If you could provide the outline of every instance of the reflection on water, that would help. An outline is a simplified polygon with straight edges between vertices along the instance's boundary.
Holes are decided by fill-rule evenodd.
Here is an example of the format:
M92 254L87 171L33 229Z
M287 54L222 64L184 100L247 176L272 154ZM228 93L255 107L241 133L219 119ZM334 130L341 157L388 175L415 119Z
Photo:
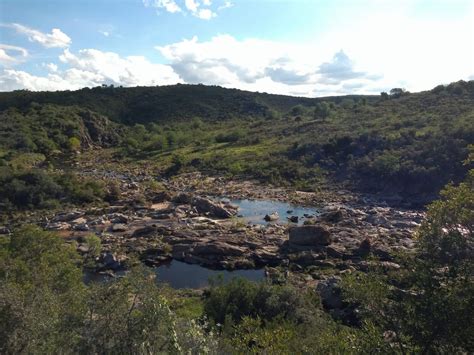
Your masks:
M290 216L298 216L298 224L302 224L305 218L305 215L310 216L316 216L318 212L317 208L303 207L284 202L267 200L252 200L244 199L242 200L231 200L231 203L239 207L238 213L247 221L256 224L268 224L264 219L266 214L270 214L277 212L280 218L275 222L283 223L287 223Z
M242 277L252 281L264 280L264 269L252 270L237 270L233 271L208 269L196 264L188 264L174 260L172 262L153 268L157 276L156 280L158 284L165 283L172 287L177 289L184 288L200 288L208 286L210 278L221 277L226 281L228 281L235 277ZM106 282L125 275L125 271L116 272L115 274L104 274L85 271L83 279L86 284L97 282Z
M227 281L235 277L242 277L254 281L258 281L264 279L264 269L254 270L237 270L233 271L221 270L211 270L195 264L188 264L174 260L171 263L160 266L155 269L157 276L157 281L166 283L175 288L201 288L209 285L209 278L215 277L221 275L225 281Z

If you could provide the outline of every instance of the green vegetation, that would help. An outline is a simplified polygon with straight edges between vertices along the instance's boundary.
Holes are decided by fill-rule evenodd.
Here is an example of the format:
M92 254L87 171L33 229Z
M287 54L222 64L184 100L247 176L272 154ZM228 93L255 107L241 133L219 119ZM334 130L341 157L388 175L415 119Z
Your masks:
M20 91L0 94L1 121L0 162L11 164L22 153L41 153L49 163L55 163L54 154L70 155L80 149L113 146L118 160L131 164L144 160L168 176L184 171L199 170L206 172L253 176L267 182L290 185L300 189L315 190L325 181L336 181L348 184L355 188L399 196L411 202L423 202L434 198L445 183L461 181L467 170L460 162L467 157L467 145L474 141L474 81L439 86L431 91L415 94L396 88L382 98L371 96L353 96L318 99L297 98L240 91L200 85L181 85L151 88L119 88L105 87L68 92L36 92Z
M336 322L324 312L313 290L300 290L289 284L275 285L235 279L228 284L216 279L202 300L194 294L179 294L167 288L159 288L147 270L138 267L123 279L87 286L82 282L81 263L74 247L66 244L57 236L34 227L25 227L0 240L0 352L5 353L155 353L165 352L180 353L294 353L473 353L474 257L473 223L474 219L474 169L465 181L457 186L449 186L442 191L442 199L430 205L427 219L418 231L418 248L414 255L401 255L399 260L404 267L394 273L376 269L367 274L357 272L344 278L342 286L345 304L355 312L359 325L347 326ZM90 236L88 243L93 254L100 251L100 240Z
M153 172L168 176L194 170L240 176L245 175L276 184L287 184L299 189L318 189L323 182L345 183L355 188L400 195L412 202L433 198L444 184L451 182L440 194L441 199L430 205L427 219L419 230L415 254L399 255L400 270L373 269L369 273L355 272L342 278L342 293L351 321L337 322L324 309L314 291L287 283L275 285L269 282L255 283L238 278L226 284L217 280L203 293L173 290L157 284L147 268L138 267L123 278L86 286L81 270L101 255L101 239L95 236L84 237L88 252L80 258L74 245L66 244L59 236L28 225L0 238L0 353L258 353L474 353L473 333L474 305L474 173L469 164L456 163L468 159L468 145L474 141L474 82L459 82L414 95L397 88L380 96L310 99L261 94L212 87L185 85L155 88L96 88L70 92L36 93L25 91L0 94L0 212L5 213L35 209L54 209L69 204L113 202L121 197L120 187L113 180L107 184L80 176L81 163L93 155L103 167L148 165ZM155 182L143 183L150 192L163 188Z
M102 182L83 178L79 178L72 174L59 174L36 168L23 170L16 170L4 165L4 167L0 167L0 211L22 210L29 209L52 209L57 208L62 204L72 203L77 204L90 203L103 200L106 195L106 189Z

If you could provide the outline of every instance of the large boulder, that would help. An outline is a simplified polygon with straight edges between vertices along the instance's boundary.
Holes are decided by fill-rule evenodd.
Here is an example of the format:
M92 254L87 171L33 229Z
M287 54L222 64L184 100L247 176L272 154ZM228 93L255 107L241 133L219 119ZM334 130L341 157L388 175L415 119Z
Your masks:
M220 218L230 218L235 215L235 211L233 211L226 207L222 204L218 202L215 202L209 199L199 197L195 197L192 202L192 204L196 209L199 213L206 214L213 217Z
M335 210L331 210L324 213L319 217L324 221L332 223L337 223L341 221L345 218L345 214L343 210L339 209Z
M239 256L245 253L245 249L222 242L217 243L196 244L193 249L193 254L200 255L208 255L213 254L211 255L232 256Z
M331 244L332 239L329 230L323 226L317 225L302 225L304 226L293 227L289 229L289 239L290 245L303 246L323 246Z

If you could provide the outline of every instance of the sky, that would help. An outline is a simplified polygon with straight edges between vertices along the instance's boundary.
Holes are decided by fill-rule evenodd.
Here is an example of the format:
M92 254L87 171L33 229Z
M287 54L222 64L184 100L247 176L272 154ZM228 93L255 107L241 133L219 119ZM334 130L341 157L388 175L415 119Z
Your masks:
M214 85L253 91L308 97L351 94L377 94L398 86L414 93L459 80L474 80L474 0L86 0L0 0L0 91L27 90L72 90L103 85L127 86L150 86L182 83Z

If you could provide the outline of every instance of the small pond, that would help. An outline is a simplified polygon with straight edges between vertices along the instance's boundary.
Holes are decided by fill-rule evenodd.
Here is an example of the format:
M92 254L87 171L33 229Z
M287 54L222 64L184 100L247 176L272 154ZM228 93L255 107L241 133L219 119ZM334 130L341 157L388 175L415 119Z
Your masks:
M305 215L315 216L319 214L318 210L315 208L298 206L285 202L266 200L252 200L245 199L241 200L230 200L231 203L239 207L238 214L245 220L254 224L265 224L270 223L264 220L265 215L277 212L280 218L275 222L282 223L287 223L290 216L298 216L298 224L302 224L306 218Z
M232 271L224 270L213 270L194 264L189 264L174 260L171 263L162 265L156 268L155 269L157 276L157 281L166 283L175 288L201 288L206 286L210 283L207 281L211 278L222 275L224 281L228 281L235 277L242 277L252 281L259 281L265 278L264 269L252 270L236 270Z
M232 271L224 270L214 270L206 268L196 264L189 264L174 260L171 262L154 268L157 278L157 283L166 283L173 288L179 289L182 288L200 288L208 286L210 279L221 275L224 281L228 281L235 277L242 277L252 281L259 281L265 278L264 269L248 270L236 270ZM86 284L93 282L106 282L112 278L108 275L85 271L83 279ZM127 273L123 271L114 273L117 277L123 276Z

